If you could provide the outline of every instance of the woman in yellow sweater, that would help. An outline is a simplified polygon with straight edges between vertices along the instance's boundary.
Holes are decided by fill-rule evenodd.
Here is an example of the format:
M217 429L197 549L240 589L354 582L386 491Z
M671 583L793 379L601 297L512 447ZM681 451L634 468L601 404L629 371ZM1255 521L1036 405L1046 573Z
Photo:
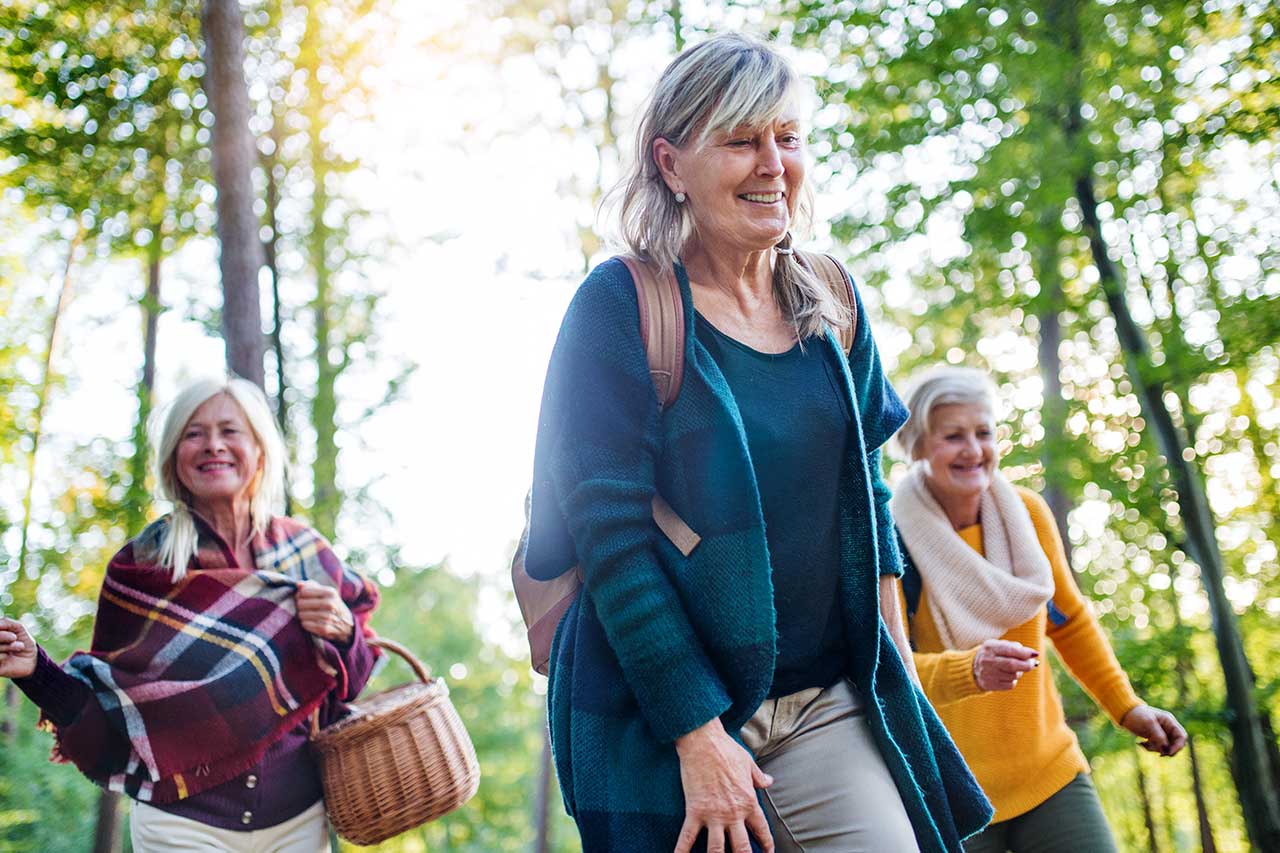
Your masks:
M996 467L993 386L982 372L939 366L916 382L908 400L910 418L896 438L914 462L905 481L895 491L893 510L907 557L903 603L921 684L996 810L992 825L966 842L966 851L1032 853L1116 850L1075 734L1069 729L1044 653L1048 637L1068 669L1113 721L1138 736L1144 748L1169 757L1185 745L1186 733L1171 714L1141 703L1075 584L1050 509L1036 493L1008 484Z

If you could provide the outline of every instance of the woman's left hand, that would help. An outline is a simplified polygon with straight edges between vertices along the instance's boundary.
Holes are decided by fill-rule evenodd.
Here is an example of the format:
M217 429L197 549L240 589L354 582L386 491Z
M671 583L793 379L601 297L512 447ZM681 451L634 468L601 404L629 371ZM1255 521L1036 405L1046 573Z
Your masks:
M1122 718L1121 725L1127 730L1143 739L1140 744L1144 749L1166 756L1173 756L1185 745L1187 738L1186 732L1171 713L1142 704L1132 709Z
M311 634L331 641L345 643L352 638L354 623L352 615L335 588L310 581L300 581L297 586L295 596L298 617L304 630Z

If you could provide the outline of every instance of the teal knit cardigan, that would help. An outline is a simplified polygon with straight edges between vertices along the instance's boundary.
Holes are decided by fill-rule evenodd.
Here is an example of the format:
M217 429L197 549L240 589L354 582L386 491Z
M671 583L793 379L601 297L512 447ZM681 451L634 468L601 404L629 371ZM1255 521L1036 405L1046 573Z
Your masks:
M538 429L526 568L533 578L551 578L577 562L584 570L585 592L563 617L552 651L548 711L554 759L567 810L576 819L585 851L671 851L683 822L684 804L674 739L717 716L734 737L768 694L776 651L771 572L760 501L741 418L726 381L694 332L692 298L684 269L677 267L685 318L683 387L671 409L660 413L642 342L634 289L624 264L613 259L597 267L581 286L567 311L551 358ZM886 488L878 476L879 448L905 420L906 412L884 375L859 299L859 331L847 360L831 332L815 344L839 365L856 421L842 465L840 495L840 589L849 655L846 672L867 700L867 718L914 826L922 853L961 850L961 839L984 826L992 814L989 804L932 709L911 681L879 615L879 575L901 572ZM702 538L686 558L663 536L651 519L650 501L656 489Z

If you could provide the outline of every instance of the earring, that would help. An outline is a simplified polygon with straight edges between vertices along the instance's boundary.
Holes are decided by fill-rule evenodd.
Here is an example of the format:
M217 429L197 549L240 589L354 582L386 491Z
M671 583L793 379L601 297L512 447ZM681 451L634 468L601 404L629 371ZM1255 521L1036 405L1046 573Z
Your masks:
M783 241L778 244L774 247L776 252L780 255L794 255L794 250L791 244L792 243L790 231L785 236Z
M685 193L681 191L677 191L674 196L675 200L678 204L682 204L686 201L687 197Z

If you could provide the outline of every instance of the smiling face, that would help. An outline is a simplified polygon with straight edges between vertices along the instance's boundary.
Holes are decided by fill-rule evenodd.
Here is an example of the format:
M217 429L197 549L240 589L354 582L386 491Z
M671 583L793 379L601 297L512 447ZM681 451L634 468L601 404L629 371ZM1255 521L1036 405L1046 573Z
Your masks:
M240 406L228 394L220 393L210 398L198 407L184 427L175 452L175 468L178 479L192 496L193 509L207 515L213 505L226 502L234 506L246 503L251 496L262 467L262 453L258 442Z
M917 457L928 462L926 478L931 492L942 503L971 500L989 488L996 463L994 417L985 405L965 403L940 405L932 410L931 428L921 441Z
M697 235L705 241L727 242L747 251L760 251L778 244L788 232L798 206L806 170L806 160L800 127L794 111L787 110L764 127L713 133L700 143L696 139L681 150L660 138L655 144L655 154L671 192L684 192Z

